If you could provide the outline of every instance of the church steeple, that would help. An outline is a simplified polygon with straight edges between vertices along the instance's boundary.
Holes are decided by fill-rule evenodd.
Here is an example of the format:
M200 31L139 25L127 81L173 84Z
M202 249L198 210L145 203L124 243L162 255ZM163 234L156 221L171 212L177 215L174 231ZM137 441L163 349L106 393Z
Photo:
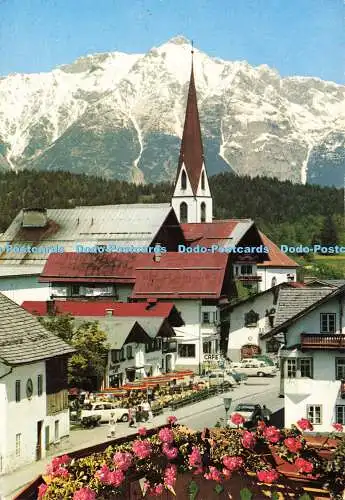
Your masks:
M184 126L179 159L176 181L179 176L183 163L185 166L186 170L192 189L194 195L196 195L204 161L204 155L197 100L194 75L193 58L194 51L192 48L192 60L190 80L188 93L186 110Z
M191 70L184 126L181 144L174 194L172 200L172 205L180 222L212 222L212 199L209 187L204 159L204 155L199 116L195 83L193 57L194 51L192 46L192 55Z

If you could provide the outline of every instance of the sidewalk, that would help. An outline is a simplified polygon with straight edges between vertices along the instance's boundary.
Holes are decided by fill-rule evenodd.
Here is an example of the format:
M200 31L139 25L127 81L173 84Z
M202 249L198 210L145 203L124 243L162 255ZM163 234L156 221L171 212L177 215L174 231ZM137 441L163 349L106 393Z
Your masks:
M0 496L1 500L12 500L16 494L35 478L44 472L47 464L49 464L53 456L59 455L102 443L107 441L108 424L92 429L84 429L72 430L69 437L61 443L61 447L57 448L46 458L23 467L13 472L0 477ZM240 386L229 392L220 394L189 406L183 407L174 411L167 410L161 415L154 418L152 423L138 424L138 427L144 426L149 429L166 423L167 416L174 414L181 423L186 419L204 413L205 411L219 407L220 409L224 409L223 398L228 396L236 402L249 396L253 397L259 394L265 393L274 388L271 384L260 385L254 384L249 384ZM136 434L138 428L129 428L127 423L118 423L116 430L116 437L130 436Z

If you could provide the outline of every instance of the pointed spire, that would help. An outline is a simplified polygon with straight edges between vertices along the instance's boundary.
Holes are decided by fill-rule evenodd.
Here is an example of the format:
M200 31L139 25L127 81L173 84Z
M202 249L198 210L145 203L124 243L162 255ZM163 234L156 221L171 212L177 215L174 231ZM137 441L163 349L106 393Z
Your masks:
M187 173L194 195L196 195L197 190L201 174L204 157L202 140L199 116L197 104L197 100L194 76L193 59L194 49L192 41L192 48L191 52L192 56L191 71L184 127L180 151L180 155L177 172L177 179L178 179L183 162L186 168Z

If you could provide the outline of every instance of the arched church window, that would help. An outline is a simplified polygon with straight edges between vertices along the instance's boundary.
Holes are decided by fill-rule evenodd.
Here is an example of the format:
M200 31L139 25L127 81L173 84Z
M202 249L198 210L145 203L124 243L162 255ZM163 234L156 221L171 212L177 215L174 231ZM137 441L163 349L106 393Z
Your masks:
M201 177L201 189L204 190L205 190L205 174L203 170Z
M187 223L188 221L188 208L187 203L183 202L180 205L180 223Z
M201 222L206 222L206 206L205 202L202 202L200 206L200 210L201 214L200 218Z
M187 179L185 171L183 169L181 176L181 189L185 190L187 187Z
M257 324L259 320L259 314L257 314L254 310L250 310L249 312L245 314L245 326L248 327L252 327L257 326Z

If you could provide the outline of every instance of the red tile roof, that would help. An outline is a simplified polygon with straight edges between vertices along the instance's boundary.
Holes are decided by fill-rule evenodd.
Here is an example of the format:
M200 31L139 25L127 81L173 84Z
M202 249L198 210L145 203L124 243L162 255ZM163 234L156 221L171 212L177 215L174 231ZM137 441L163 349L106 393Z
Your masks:
M48 258L39 280L41 282L65 282L69 281L78 282L100 282L104 283L109 282L114 282L115 278L117 283L134 283L135 279L135 267L138 261L139 254L115 253L99 254L67 252L60 254L56 253L50 254Z
M174 307L174 303L166 303L160 302L149 304L148 302L128 303L120 303L108 301L99 301L63 300L55 300L54 303L56 314L67 314L69 313L73 316L106 316L106 310L113 309L113 316L122 317L155 317L168 318ZM47 314L47 301L24 301L21 307L33 314L43 316Z
M280 249L265 235L259 231L260 236L264 246L268 247L269 251L268 255L269 259L257 264L259 268L266 267L285 267L296 268L300 266L284 253L280 251Z
M176 180L177 182L183 162L186 168L187 173L192 189L194 195L196 194L201 174L204 157L198 109L197 104L197 100L194 77L193 65L192 65L186 110L184 127L179 158Z
M239 222L239 220L229 219L230 220L218 221L214 221L211 223L191 223L181 224L181 225L186 241L192 246L200 245L201 246L209 246L213 245L226 246L232 242L229 240L233 231Z
M162 256L160 262L153 262L149 265L141 267L137 267L137 274L135 284L132 295L133 298L151 297L160 298L218 298L222 295L222 291L225 279L228 260L227 254L182 254L170 252Z

